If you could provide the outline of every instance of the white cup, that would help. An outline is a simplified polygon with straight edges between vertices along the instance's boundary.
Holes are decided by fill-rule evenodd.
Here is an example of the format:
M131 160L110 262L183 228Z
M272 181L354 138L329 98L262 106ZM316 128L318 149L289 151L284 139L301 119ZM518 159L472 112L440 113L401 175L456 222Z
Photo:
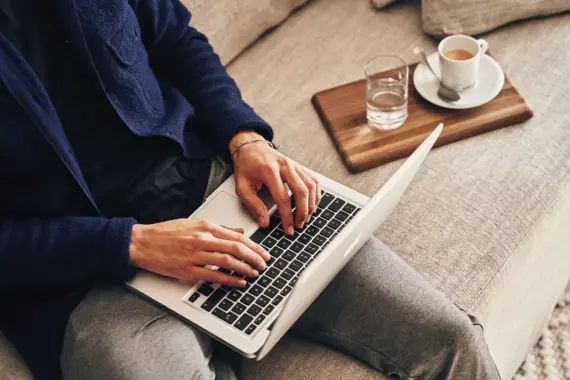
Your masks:
M479 71L479 67L481 56L488 50L488 42L482 39L477 40L469 36L463 35L454 35L448 37L441 41L438 48L441 74L441 80L444 87L459 92L472 88L476 84ZM469 52L473 57L466 60L456 60L448 58L445 54L450 51L459 49Z

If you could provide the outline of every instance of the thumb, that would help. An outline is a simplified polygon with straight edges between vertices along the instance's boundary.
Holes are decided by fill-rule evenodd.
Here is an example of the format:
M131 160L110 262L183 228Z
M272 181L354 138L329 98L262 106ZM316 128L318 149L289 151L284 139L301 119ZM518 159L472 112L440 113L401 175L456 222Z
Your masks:
M269 218L268 211L264 204L258 196L255 187L248 183L244 182L239 182L236 186L236 192L245 205L248 209L251 214L257 221L261 226L265 228L269 226Z
M244 234L245 232L246 231L242 228L235 228L223 225L222 226L222 227L232 231L237 232L241 234Z

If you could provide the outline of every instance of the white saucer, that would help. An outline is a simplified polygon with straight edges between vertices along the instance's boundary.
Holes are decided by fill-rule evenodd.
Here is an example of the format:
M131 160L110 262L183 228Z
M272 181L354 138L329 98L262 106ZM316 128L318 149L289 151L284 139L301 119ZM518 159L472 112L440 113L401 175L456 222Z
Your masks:
M477 84L472 88L460 93L461 99L456 102L449 102L441 99L437 94L439 87L438 81L423 63L418 64L414 74L414 83L415 87L422 97L434 104L445 108L454 109L466 109L480 106L494 99L500 92L504 85L504 74L499 64L491 57L485 54L481 59ZM440 76L439 56L437 52L432 54L428 58L429 62L436 73Z

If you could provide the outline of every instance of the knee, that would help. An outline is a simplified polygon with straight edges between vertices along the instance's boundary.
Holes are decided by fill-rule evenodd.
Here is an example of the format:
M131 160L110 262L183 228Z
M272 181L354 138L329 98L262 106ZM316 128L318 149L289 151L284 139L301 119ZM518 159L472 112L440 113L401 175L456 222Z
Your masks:
M468 315L458 309L454 308L443 313L437 318L434 331L437 336L436 340L440 345L440 350L444 350L452 355L456 355L461 352L476 350L478 337L477 330L478 326L475 326L468 316Z

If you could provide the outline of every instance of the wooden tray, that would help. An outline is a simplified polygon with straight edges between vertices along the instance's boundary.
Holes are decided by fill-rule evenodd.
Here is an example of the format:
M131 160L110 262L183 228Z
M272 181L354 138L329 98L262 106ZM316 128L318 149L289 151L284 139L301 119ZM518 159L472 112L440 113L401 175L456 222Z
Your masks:
M533 112L506 75L504 88L494 100L480 107L466 110L450 110L433 105L422 98L413 85L413 75L417 64L410 66L409 116L404 126L396 130L384 132L371 129L366 123L366 105L365 101L366 81L362 80L317 93L312 98L313 104L349 170L353 172L359 172L410 155L423 141L439 123L443 122L445 127L435 146L444 145L479 134L525 121L533 117Z

